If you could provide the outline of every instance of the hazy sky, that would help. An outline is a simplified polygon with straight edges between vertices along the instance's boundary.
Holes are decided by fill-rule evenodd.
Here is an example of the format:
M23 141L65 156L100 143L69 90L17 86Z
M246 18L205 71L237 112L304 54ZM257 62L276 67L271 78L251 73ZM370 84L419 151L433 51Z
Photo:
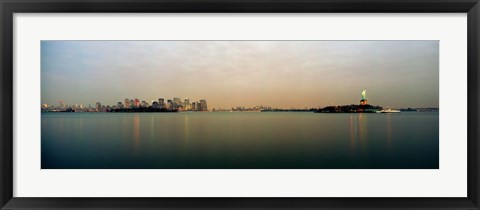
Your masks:
M127 98L144 100L150 103L160 97L167 99L175 97L192 101L206 99L209 109L221 107L228 108L239 106L249 107L259 105L263 105L281 108L321 107L329 105L359 104L362 89L367 87L367 99L370 104L393 108L412 107L438 107L439 99L439 41L434 41L41 41L41 89L42 103L58 105L58 100L63 99L68 104L94 105L97 100L107 105L113 105Z

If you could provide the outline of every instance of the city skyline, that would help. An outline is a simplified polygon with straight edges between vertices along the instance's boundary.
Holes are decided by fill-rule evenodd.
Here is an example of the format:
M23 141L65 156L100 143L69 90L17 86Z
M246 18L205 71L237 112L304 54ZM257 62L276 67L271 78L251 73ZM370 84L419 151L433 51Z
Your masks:
M59 111L63 112L68 111L79 112L107 112L115 110L130 109L134 110L139 108L162 109L165 111L209 111L207 107L207 101L204 99L196 100L191 100L188 98L181 99L175 96L173 99L158 98L158 100L154 100L150 103L144 100L136 98L126 98L121 101L119 101L115 104L103 104L99 101L94 104L94 107L90 104L86 105L82 104L71 104L67 103L62 99L58 100L58 104L49 104L45 103L41 105L42 112L44 111L51 112L51 111L55 112Z
M175 98L182 95L188 95L192 98L207 99L211 108L228 108L240 106L253 107L259 105L274 106L280 108L322 107L330 105L349 104L357 103L360 98L360 90L367 87L369 91L368 101L372 104L393 107L438 107L439 88L438 55L438 41L42 41L41 53L42 104L58 104L58 100L62 99L72 104L93 105L97 102L114 105L126 95L135 95L149 102L160 98Z

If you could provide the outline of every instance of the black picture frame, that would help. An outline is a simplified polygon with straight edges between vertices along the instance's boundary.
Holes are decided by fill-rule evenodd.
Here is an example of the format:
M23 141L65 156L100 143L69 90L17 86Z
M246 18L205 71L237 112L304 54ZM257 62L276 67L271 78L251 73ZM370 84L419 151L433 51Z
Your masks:
M0 0L1 16L1 54L0 58L1 68L1 105L0 156L1 160L0 169L0 203L1 209L172 209L289 209L370 209L374 208L387 209L479 209L479 178L479 130L478 124L479 114L478 110L479 78L479 20L480 6L478 0L341 0L334 1L328 0L222 0L87 0L83 1L73 0ZM320 198L159 198L38 198L13 197L13 114L13 13L120 13L201 13L205 12L220 13L284 13L365 13L467 13L468 23L468 164L468 180L467 197L463 198Z

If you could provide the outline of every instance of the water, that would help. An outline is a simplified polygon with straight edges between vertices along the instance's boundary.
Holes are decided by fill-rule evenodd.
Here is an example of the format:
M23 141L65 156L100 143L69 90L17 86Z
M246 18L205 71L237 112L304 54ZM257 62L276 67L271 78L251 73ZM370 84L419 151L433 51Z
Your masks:
M272 169L404 169L411 168L434 169L439 167L439 115L435 112L405 112L397 114L377 114L373 113L355 114L340 113L336 114L301 112L192 112L190 113L42 113L41 169Z

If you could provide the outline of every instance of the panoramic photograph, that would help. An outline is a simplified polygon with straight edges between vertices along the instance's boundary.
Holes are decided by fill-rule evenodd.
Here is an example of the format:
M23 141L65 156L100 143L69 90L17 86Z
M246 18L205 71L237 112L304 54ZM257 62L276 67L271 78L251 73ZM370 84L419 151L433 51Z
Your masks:
M41 44L41 169L439 169L439 40L321 41L137 41L43 40Z

